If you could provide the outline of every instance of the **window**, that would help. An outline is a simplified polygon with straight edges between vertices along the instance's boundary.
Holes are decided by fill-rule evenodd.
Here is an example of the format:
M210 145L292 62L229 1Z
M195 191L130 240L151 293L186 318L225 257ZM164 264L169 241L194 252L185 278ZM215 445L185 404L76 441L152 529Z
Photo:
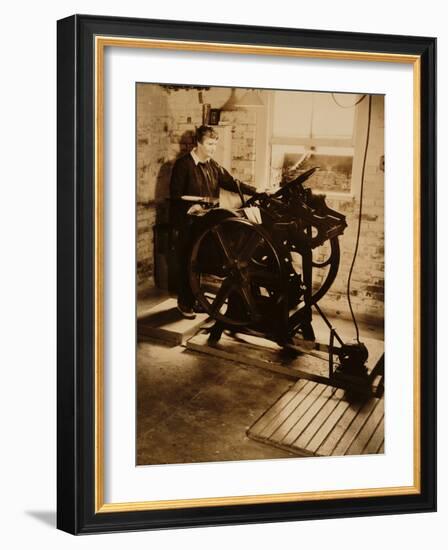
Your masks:
M360 95L286 91L274 91L272 96L271 181L274 186L294 178L300 173L314 166L321 167L307 182L307 186L326 193L354 193L353 176L355 165L355 143L360 99ZM307 155L307 160L300 162Z

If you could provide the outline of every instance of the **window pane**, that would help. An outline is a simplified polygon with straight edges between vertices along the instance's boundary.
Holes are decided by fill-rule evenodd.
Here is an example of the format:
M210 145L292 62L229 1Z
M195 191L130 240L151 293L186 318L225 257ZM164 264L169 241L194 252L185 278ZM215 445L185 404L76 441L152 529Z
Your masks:
M306 92L275 91L274 96L274 110L273 133L274 137L310 137L311 133L311 121L312 113L313 93Z
M352 137L355 111L354 103L359 99L359 96L354 94L343 94L315 93L313 96L312 137L321 138L335 137L336 138L348 138Z
M309 158L296 166L302 156L301 152L290 150L290 152L286 150L283 155L283 164L281 169L279 180L285 182L291 181L295 179L300 175L310 169L316 167L320 167L304 184L305 187L324 192L350 192L351 186L353 159L353 149L340 147L317 147L313 151Z

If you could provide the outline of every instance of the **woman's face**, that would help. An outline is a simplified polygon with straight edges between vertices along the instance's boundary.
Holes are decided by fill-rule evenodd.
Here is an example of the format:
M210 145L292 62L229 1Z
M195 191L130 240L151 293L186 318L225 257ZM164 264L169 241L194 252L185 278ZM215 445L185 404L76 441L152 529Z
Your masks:
M197 144L197 149L199 156L205 159L212 158L216 150L218 140L210 137L204 137L202 141Z

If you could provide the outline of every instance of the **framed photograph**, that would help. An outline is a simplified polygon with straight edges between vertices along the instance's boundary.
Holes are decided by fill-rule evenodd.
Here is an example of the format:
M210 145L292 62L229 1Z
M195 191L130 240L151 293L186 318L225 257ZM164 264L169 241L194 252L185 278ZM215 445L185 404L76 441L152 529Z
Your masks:
M436 40L432 38L74 15L58 23L58 528L74 534L434 511L436 507L435 418L436 407L435 100Z
M218 125L220 120L220 109L211 109L210 114L210 124L213 125Z

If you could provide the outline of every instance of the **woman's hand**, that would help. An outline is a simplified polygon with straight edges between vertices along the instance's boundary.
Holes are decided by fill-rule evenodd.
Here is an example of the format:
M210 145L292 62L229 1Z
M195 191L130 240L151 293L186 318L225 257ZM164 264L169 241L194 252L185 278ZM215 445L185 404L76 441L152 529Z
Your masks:
M198 204L194 204L188 209L187 214L190 215L196 215L203 214L201 213L205 210L202 205Z

